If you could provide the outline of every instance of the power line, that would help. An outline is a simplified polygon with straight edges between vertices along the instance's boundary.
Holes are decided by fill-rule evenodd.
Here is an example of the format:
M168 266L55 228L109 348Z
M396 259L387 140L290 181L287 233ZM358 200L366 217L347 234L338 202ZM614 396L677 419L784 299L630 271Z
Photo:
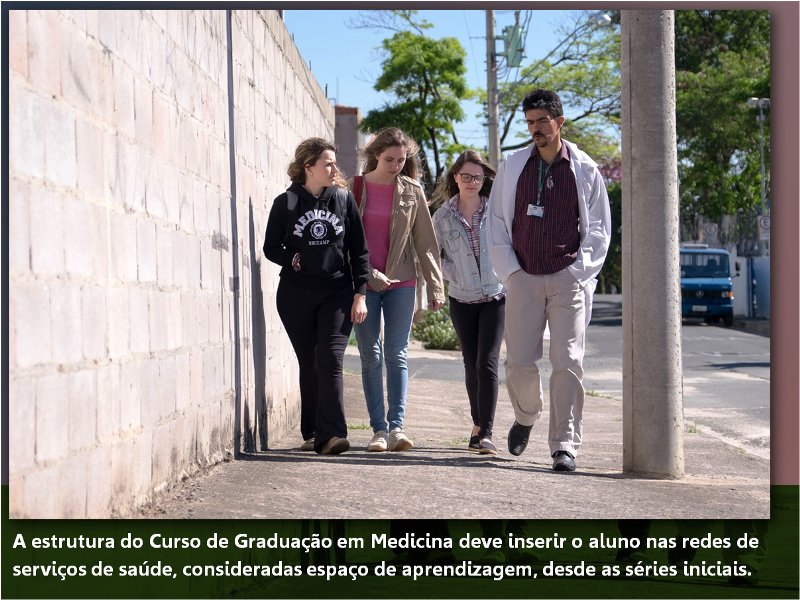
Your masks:
M479 71L476 59L476 54L474 50L474 46L472 40L473 39L470 33L466 11L462 9L462 14L463 14L468 35L470 40L470 44L474 63L475 64L475 68L476 78L481 71Z

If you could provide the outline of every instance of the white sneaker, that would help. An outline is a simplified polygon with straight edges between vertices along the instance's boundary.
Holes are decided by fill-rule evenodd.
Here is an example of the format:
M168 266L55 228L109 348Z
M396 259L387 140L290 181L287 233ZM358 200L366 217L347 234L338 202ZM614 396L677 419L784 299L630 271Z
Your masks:
M394 429L389 434L388 449L391 451L404 451L413 448L413 443L406 435L402 429Z
M373 435L373 436L367 447L367 451L374 452L381 452L387 450L387 430L380 430Z

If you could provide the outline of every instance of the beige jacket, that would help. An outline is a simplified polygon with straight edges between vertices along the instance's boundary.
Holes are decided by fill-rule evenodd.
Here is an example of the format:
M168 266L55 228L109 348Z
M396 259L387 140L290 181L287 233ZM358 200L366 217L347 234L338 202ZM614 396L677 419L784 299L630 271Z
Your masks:
M404 281L417 278L414 256L415 252L426 284L429 303L434 299L443 303L445 299L441 263L438 244L423 189L417 181L403 175L398 175L393 198L390 228L390 241L385 276L389 279ZM370 265L371 270L369 284L373 290L379 282L378 271ZM359 202L361 216L363 216L367 200L365 181ZM353 178L348 181L351 191L353 187Z

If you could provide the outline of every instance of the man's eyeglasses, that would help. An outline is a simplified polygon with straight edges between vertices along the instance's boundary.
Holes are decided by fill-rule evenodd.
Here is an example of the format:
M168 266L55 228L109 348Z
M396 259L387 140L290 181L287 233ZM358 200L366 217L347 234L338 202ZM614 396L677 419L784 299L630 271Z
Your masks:
M473 181L478 184L482 184L485 179L485 175L472 175L464 173L459 174L460 178L463 183L469 183Z

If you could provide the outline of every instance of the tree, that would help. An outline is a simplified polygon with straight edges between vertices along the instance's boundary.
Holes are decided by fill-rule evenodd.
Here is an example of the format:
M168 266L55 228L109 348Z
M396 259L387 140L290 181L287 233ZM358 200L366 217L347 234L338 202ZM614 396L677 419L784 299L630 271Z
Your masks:
M740 209L751 210L760 202L761 190L760 159L760 133L755 111L746 106L748 97L770 97L769 15L768 11L676 11L676 83L678 154L682 221L697 238L695 214L701 214L715 221L725 214L736 214ZM765 147L768 147L769 120L768 113L764 129ZM769 154L765 153L768 189Z
M523 97L532 89L541 87L555 90L562 99L567 119L561 136L576 143L596 160L610 162L620 157L618 134L608 132L619 125L620 99L620 42L618 14L613 12L610 27L600 27L597 23L597 11L571 12L572 22L559 26L562 41L542 58L521 69L517 79L499 84L501 136L501 150L507 151L525 147L531 143L530 135L522 126L521 104ZM528 45L527 53L542 55L546 49ZM485 90L480 90L484 100L486 96Z
M443 173L448 160L466 149L459 142L452 123L463 121L465 115L460 102L472 96L466 82L465 51L457 39L448 37L436 40L421 33L427 24L424 20L418 24L414 15L397 14L404 11L380 11L391 13L383 18L394 26L409 21L417 33L405 30L399 31L382 42L385 57L381 64L382 71L374 86L377 91L385 91L394 95L395 100L376 110L370 110L362 121L360 127L363 132L374 131L389 126L400 127L420 144L424 186L429 193Z
M622 194L622 184L618 181L606 184L610 207L612 228L609 249L603 266L598 276L597 293L611 293L613 285L619 294L622 289L622 235L621 216Z

